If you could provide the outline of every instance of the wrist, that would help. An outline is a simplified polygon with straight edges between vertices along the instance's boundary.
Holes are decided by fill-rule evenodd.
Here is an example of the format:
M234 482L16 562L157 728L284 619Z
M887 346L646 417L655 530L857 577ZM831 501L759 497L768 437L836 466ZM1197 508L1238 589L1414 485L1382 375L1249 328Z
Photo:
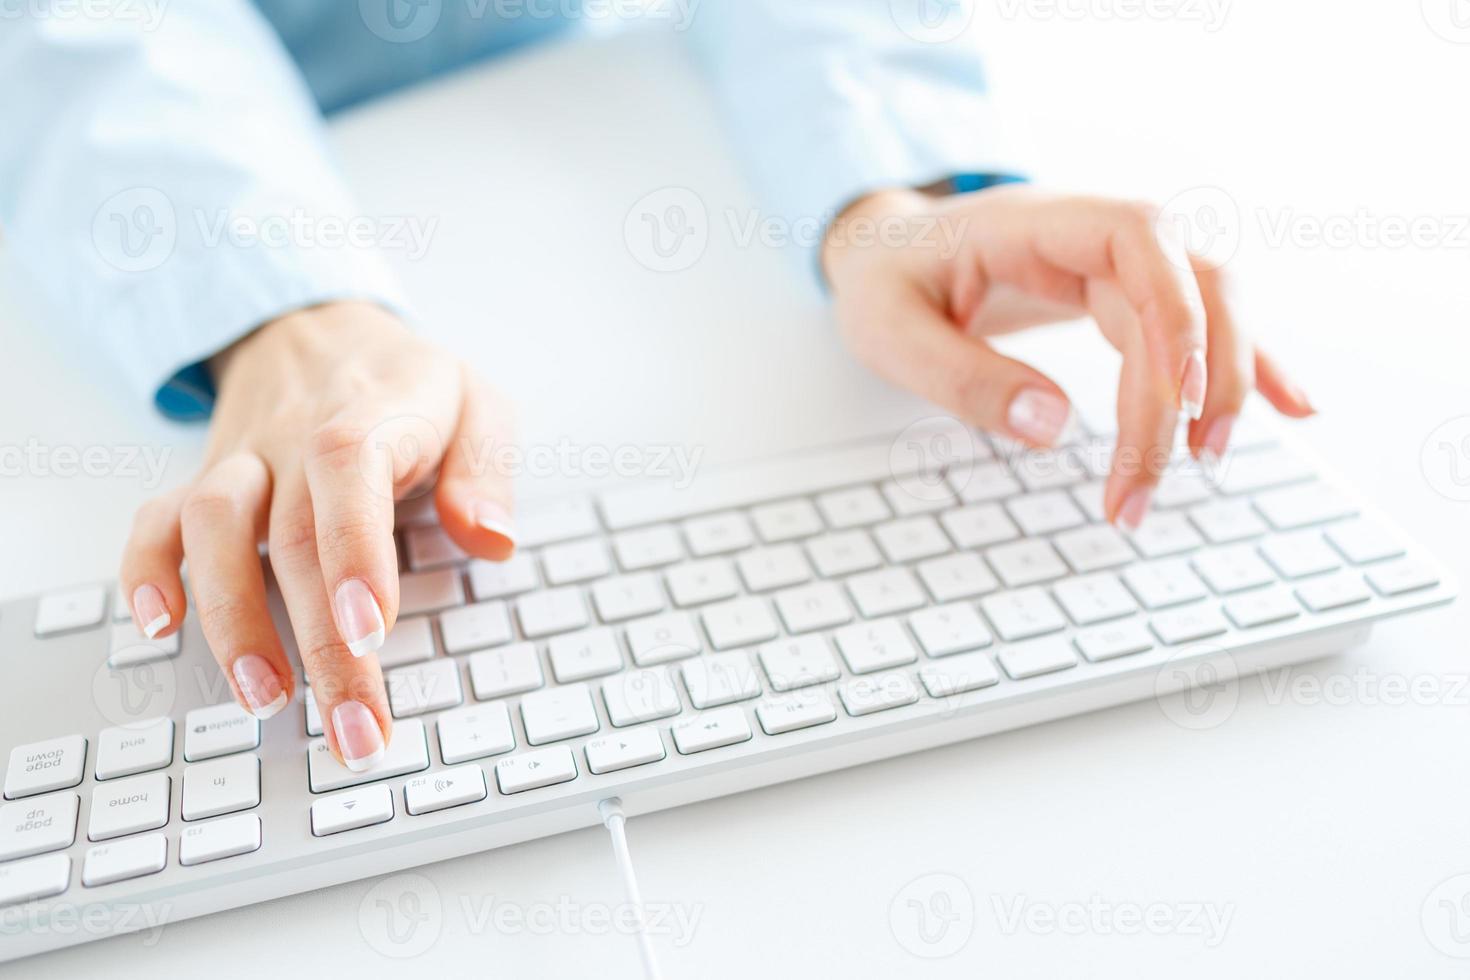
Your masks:
M321 360L341 360L345 350L360 348L374 337L408 332L397 316L374 303L345 299L297 309L264 323L208 360L208 370L217 387L222 386L236 365L263 359L279 363L309 363Z
M884 220L910 218L921 214L932 208L932 198L920 190L909 188L891 188L871 192L856 199L845 207L829 224L823 238L820 256L821 272L834 293L845 269L852 265L852 260L864 251L883 244L883 236L876 233Z

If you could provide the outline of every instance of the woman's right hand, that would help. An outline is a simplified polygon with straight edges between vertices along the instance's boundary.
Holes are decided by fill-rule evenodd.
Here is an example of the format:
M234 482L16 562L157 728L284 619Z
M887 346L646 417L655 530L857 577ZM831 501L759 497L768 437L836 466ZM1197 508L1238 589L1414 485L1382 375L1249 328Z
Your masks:
M294 673L270 616L258 544L265 541L304 667L323 720L327 744L345 765L360 772L381 757L393 725L376 652L395 623L400 604L394 532L394 501L436 479L435 501L447 534L470 555L504 561L515 548L510 479L485 464L512 435L509 407L461 363L422 340L377 305L343 301L293 312L256 330L210 362L219 388L204 465L192 483L155 499L139 509L124 555L119 579L139 629L152 638L178 631L187 609L179 565L186 559L200 626L239 703L262 720L279 712L293 696Z

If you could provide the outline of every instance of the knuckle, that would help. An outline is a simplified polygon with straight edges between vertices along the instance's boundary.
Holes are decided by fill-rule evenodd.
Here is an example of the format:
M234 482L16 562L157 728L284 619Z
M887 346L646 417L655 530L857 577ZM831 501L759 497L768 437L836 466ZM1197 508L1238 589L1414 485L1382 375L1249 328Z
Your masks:
M325 559L348 557L361 552L375 549L384 532L381 521L366 511L351 509L322 524L317 530L317 540L319 552Z
M358 426L336 421L331 421L318 426L311 434L307 442L306 451L309 458L321 462L329 462L349 456L355 459L370 435L368 430Z
M184 499L181 509L181 519L185 525L202 526L208 524L232 520L239 517L243 509L243 500L239 494L221 485L205 483L192 489Z
M255 610L250 602L237 592L230 590L211 589L206 591L196 590L195 604L202 626L208 631L228 640L249 638L258 624Z
M309 514L300 513L282 517L273 522L269 536L269 549L273 560L297 561L311 556L316 546L316 532L314 523Z

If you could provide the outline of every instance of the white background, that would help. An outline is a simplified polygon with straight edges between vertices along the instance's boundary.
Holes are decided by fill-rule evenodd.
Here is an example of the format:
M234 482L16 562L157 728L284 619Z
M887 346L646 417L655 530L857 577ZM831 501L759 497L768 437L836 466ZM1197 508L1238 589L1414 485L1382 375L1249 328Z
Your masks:
M1470 870L1465 603L1381 628L1367 646L1270 680L1242 682L1234 714L1210 731L1183 731L1151 702L636 820L630 829L646 896L700 917L689 942L659 941L670 977L825 976L1464 976L1470 944L1454 945L1450 909L1470 888L1441 882ZM1470 237L1464 173L1470 142L1462 111L1470 80L1470 28L1454 31L1450 0L1364 4L1305 2L1151 7L1176 14L1138 19L1112 3L990 5L961 43L981 43L1024 170L1048 185L1164 200L1201 186L1223 188L1234 207L1241 318L1299 377L1324 412L1299 430L1347 476L1466 577L1470 442L1445 450L1430 436L1470 412ZM789 253L737 247L718 215L753 205L700 87L667 37L544 48L372 106L336 125L345 165L369 212L438 217L428 256L402 266L429 333L456 347L520 401L527 438L609 445L686 441L728 459L889 427L915 404L866 381L836 347L821 302ZM632 940L565 930L494 929L488 902L527 912L564 902L584 911L622 901L603 832L588 831L423 868L425 878L356 883L129 937L50 955L0 972L31 977L257 975L636 976ZM10 289L0 316L0 445L140 446L171 452L165 486L186 480L200 454L203 430L170 426L122 391L61 327ZM151 492L136 475L94 479L37 474L0 478L0 594L15 595L111 575L131 510ZM623 219L641 196L668 185L695 188L716 218L707 255L682 275L654 275L632 260ZM1314 225L1428 218L1451 240L1436 247L1386 247L1363 231L1336 247L1305 237ZM424 896L423 954L406 963L386 958L377 898L399 903L406 888ZM937 874L958 912L942 942L966 945L950 959L926 960L909 899L930 900L923 875ZM1085 374L1092 345L1076 331L1024 338L1021 347L1064 379ZM1110 927L1105 913L1155 905L1179 927L1160 936ZM1045 928L1036 916L1093 904L1105 912L1079 929ZM1180 921L1198 905L1230 918L1220 942ZM1408 704L1392 685L1419 684ZM1033 916L1012 927L1017 902ZM1284 220L1298 233L1272 240Z

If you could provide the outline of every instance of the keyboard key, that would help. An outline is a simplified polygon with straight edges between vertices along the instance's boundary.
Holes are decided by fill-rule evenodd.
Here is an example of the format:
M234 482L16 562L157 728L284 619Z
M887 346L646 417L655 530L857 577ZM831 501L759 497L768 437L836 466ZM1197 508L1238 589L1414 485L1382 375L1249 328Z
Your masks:
M901 517L933 512L954 506L957 502L938 473L924 474L914 473L899 480L886 480L879 489L893 513Z
M388 822L394 817L393 795L387 785L379 784L363 787L323 798L312 803L310 810L311 831L315 836L322 837Z
M435 525L421 525L406 529L403 533L409 568L414 571L424 571L463 563L469 556L452 540L442 527Z
M524 595L516 601L516 609L523 634L530 640L589 626L588 612L579 587L562 587L535 592Z
M927 515L906 518L879 525L873 531L879 546L890 563L899 564L945 554L951 550L949 540L935 520Z
M943 603L961 599L978 597L999 588L999 582L977 554L969 552L962 552L922 562L917 566L919 576L935 601Z
M672 564L684 558L684 551L676 530L670 525L655 525L650 527L621 533L614 537L613 542L619 564L626 571L637 571Z
M754 544L754 535L749 522L741 513L731 511L687 520L683 524L683 531L691 553L697 557L705 557L725 554L747 548Z
M1270 588L1241 594L1225 600L1224 612L1237 627L1250 628L1294 619L1300 615L1300 607L1290 594L1280 589Z
M304 696L305 727L307 735L314 737L323 735L323 727L319 709L317 705L313 691L308 687Z
M1439 576L1431 567L1414 561L1401 561L1371 569L1366 575L1367 581L1380 595L1391 597L1432 587L1439 584Z
M1007 642L1013 642L1064 629L1068 623L1062 612L1047 594L1039 588L1029 588L995 594L981 599L981 608L1001 639Z
M904 672L893 672L852 679L839 686L839 697L847 713L855 718L915 703L920 695L912 679Z
M762 592L803 584L811 579L812 571L800 547L790 544L754 549L741 553L736 560L738 569L747 589L754 592Z
M573 780L578 776L575 760L568 746L552 746L544 749L524 753L499 760L496 764L495 771L499 792L504 795L511 795Z
M866 674L915 662L919 656L900 623L893 618L850 626L836 631L832 637L850 671L855 674Z
M1005 505L1010 515L1026 536L1037 537L1082 526L1087 520L1066 492L1059 490L1027 494L1011 498Z
M1048 491L1073 485L1087 478L1088 472L1082 460L1070 449L1025 449L1008 455L1013 470L1024 487L1031 491Z
M926 664L919 669L919 678L925 689L932 698L943 698L992 686L999 682L999 674L989 655L985 653L969 653L947 658L939 663Z
M1069 574L1069 569L1047 542L1043 540L1023 540L1013 543L992 547L986 554L986 558L1008 588L1016 588L1062 577Z
M870 487L860 487L822 494L817 501L818 508L829 526L835 529L845 529L873 524L888 519L891 515L889 509L877 491Z
M399 617L434 612L464 604L465 598L462 576L457 568L444 568L430 571L401 573L399 577Z
M610 627L600 627L557 637L548 642L547 651L555 677L559 683L572 683L617 672L623 668L624 660L615 632Z
M401 617L376 653L380 668L387 669L432 659L436 653L431 622L427 615Z
M38 601L34 629L36 637L44 637L68 631L93 627L101 623L103 619L107 600L107 591L105 587L97 586L44 595Z
M255 754L226 757L195 765L186 766L183 773L182 816L187 822L256 807L260 802L260 763Z
M520 547L529 549L599 533L600 527L594 508L589 500L580 498L522 503L516 515L517 540Z
M1204 545L1204 540L1185 516L1179 513L1155 511L1149 513L1140 526L1128 534L1133 545L1144 558L1158 558L1182 554L1196 549Z
M460 654L509 643L514 639L508 608L502 600L492 600L445 611L439 618L441 634L446 654Z
M752 516L759 536L767 545L791 541L820 534L824 527L815 507L807 500L792 500L759 506L752 510Z
M410 815L423 815L484 800L488 794L483 772L478 765L464 765L410 778L404 785L405 808Z
M88 836L91 841L100 841L161 828L168 822L171 786L170 777L164 773L151 773L104 784L94 790L91 801ZM231 759L207 765L220 765L237 761ZM254 757L237 757L248 761Z
M127 622L131 617L131 613L128 600L122 593L120 585L112 590L112 609L111 622Z
M408 719L396 724L391 739L379 761L365 771L353 772L341 764L331 753L324 739L313 740L308 747L308 774L311 793L323 793L424 770L430 765L424 722L418 719Z
M1356 514L1356 507L1335 490L1318 483L1312 483L1261 493L1254 499L1255 507L1275 530L1288 530L1324 523Z
M1359 576L1353 573L1344 572L1304 582L1296 590L1297 597L1313 612L1319 613L1348 606L1367 601L1372 594Z
M1194 573L1186 561L1176 559L1135 565L1124 570L1122 577L1124 582L1145 608L1152 610L1171 607L1207 597L1209 592L1205 585Z
M82 884L87 887L95 887L161 872L166 864L167 844L165 834L150 834L145 836L95 845L86 852L83 865Z
M1311 467L1298 456L1283 449L1275 448L1249 452L1232 452L1221 461L1214 481L1222 494L1237 496L1308 480L1314 475Z
M693 707L701 710L730 704L760 696L762 690L757 672L748 654L742 650L728 653L712 654L691 660L682 666L681 673Z
M528 693L520 700L520 710L528 744L541 745L595 732L600 728L588 686L579 683Z
M773 690L780 693L836 680L841 674L827 641L822 636L805 636L769 643L759 648L758 657Z
M1226 544L1261 536L1267 532L1266 525L1251 507L1248 501L1235 499L1213 501L1188 509L1189 519L1208 541L1214 544Z
M1201 640L1224 633L1228 628L1228 623L1213 605L1201 604L1160 613L1151 619L1150 626L1158 638L1167 645L1173 645Z
M68 887L71 869L71 858L62 854L51 854L0 865L0 907L49 897L63 893Z
M809 540L806 545L807 552L819 575L826 578L840 577L856 572L870 570L882 564L882 559L876 547L865 532L855 530L820 537Z
M714 649L725 650L756 644L776 638L780 632L767 600L747 597L705 607L701 615L705 630Z
M1096 480L1071 488L1070 492L1075 502L1092 523L1103 523L1106 519L1104 506L1105 482L1101 480Z
M550 546L544 549L541 554L542 567L547 583L552 586L559 586L587 582L610 574L613 569L611 558L603 542L595 538Z
M448 658L438 658L421 664L389 671L385 676L392 714L395 719L406 718L459 705L463 700L458 661Z
M1185 471L1173 470L1165 473L1155 491L1153 502L1155 508L1164 510L1201 503L1209 499L1211 495L1210 485L1202 473L1192 470Z
M1226 595L1270 584L1275 581L1275 576L1253 548L1247 545L1236 545L1204 551L1193 557L1192 564L1195 570L1216 594Z
M827 695L819 691L807 691L797 694L790 694L769 698L756 705L756 715L761 728L767 735L777 735L813 727L835 721L837 714L835 706Z
M86 741L81 735L71 735L14 747L10 754L4 787L5 799L15 799L32 796L78 785L84 773Z
M963 550L982 548L1016 539L1020 532L1001 506L992 503L971 505L948 511L939 516L940 522L956 547Z
M1320 533L1312 531L1280 535L1267 540L1260 545L1261 553L1284 579L1297 579L1336 570L1341 567L1342 562L1337 552L1330 547Z
M477 559L469 563L468 574L471 591L475 599L479 601L510 597L534 590L540 584L531 555L521 552L502 562L493 562Z
M516 746L508 709L503 700L485 704L469 706L446 712L437 718L437 731L441 756L446 765L454 765L511 751Z
M706 559L680 565L669 569L665 574L665 580L675 605L686 607L732 598L739 594L740 588L731 563L723 559Z
M99 732L95 777L99 780L107 780L165 768L173 761L174 722L169 718L159 718L123 726L106 728Z
M861 615L866 618L874 618L912 610L926 605L926 597L912 573L907 568L897 567L853 576L846 581L848 592Z
M0 861L7 861L67 848L74 842L78 816L79 798L75 792L63 792L0 805Z
M1074 638L1075 645L1088 661L1100 662L1148 651L1155 646L1153 638L1140 620L1127 620L1078 632Z
M646 670L627 671L602 683L602 692L610 723L618 729L678 715L682 708L674 682L666 667L656 667Z
M545 684L541 664L534 644L524 642L471 655L468 659L471 686L477 700L484 701L534 690Z
M703 651L703 643L690 613L679 612L664 614L632 622L626 628L626 637L632 658L639 667L647 667L695 655ZM718 606L705 611L706 618Z
M783 591L775 595L777 608L788 632L798 634L836 626L852 621L853 612L841 589L833 582L818 582ZM766 641L775 638L773 634L759 638Z
M604 622L613 623L661 612L666 608L666 603L655 573L644 572L605 579L594 584L592 588L592 595L598 614Z
M1076 665L1077 659L1072 647L1063 637L1044 639L1002 648L998 655L1001 666L1012 680L1023 680L1067 669Z
M261 819L255 814L243 814L189 827L181 834L179 848L179 864L186 866L192 866L253 852L261 848Z
M185 717L184 757L187 762L197 762L239 752L254 750L260 743L260 722L234 702L192 710Z
M970 467L959 467L947 474L951 485L965 503L980 503L1002 499L1021 492L1021 485L1001 461L978 463Z
M1138 609L1137 604L1115 575L1108 573L1096 573L1064 580L1054 585L1053 594L1072 620L1081 627L1131 615Z
M1403 546L1391 535L1376 523L1365 519L1358 519L1333 525L1325 531L1327 539L1349 562L1361 565L1402 556L1405 552Z
M727 707L701 713L690 719L672 726L671 731L678 752L687 755L748 741L752 738L752 732L743 710L737 707Z
M1064 532L1056 536L1053 542L1072 569L1080 573L1094 572L1126 564L1134 560L1135 554L1119 532L1108 525L1096 525Z
M944 657L988 647L993 641L993 637L974 608L968 604L954 603L926 609L909 617L909 625L927 655L931 657Z
M152 640L146 639L130 620L112 625L110 635L110 651L108 659L109 666L118 669L175 657L180 653L180 634L176 633Z
M595 774L602 774L662 761L666 756L666 751L657 727L652 726L623 730L615 734L588 740L584 749L589 771Z

